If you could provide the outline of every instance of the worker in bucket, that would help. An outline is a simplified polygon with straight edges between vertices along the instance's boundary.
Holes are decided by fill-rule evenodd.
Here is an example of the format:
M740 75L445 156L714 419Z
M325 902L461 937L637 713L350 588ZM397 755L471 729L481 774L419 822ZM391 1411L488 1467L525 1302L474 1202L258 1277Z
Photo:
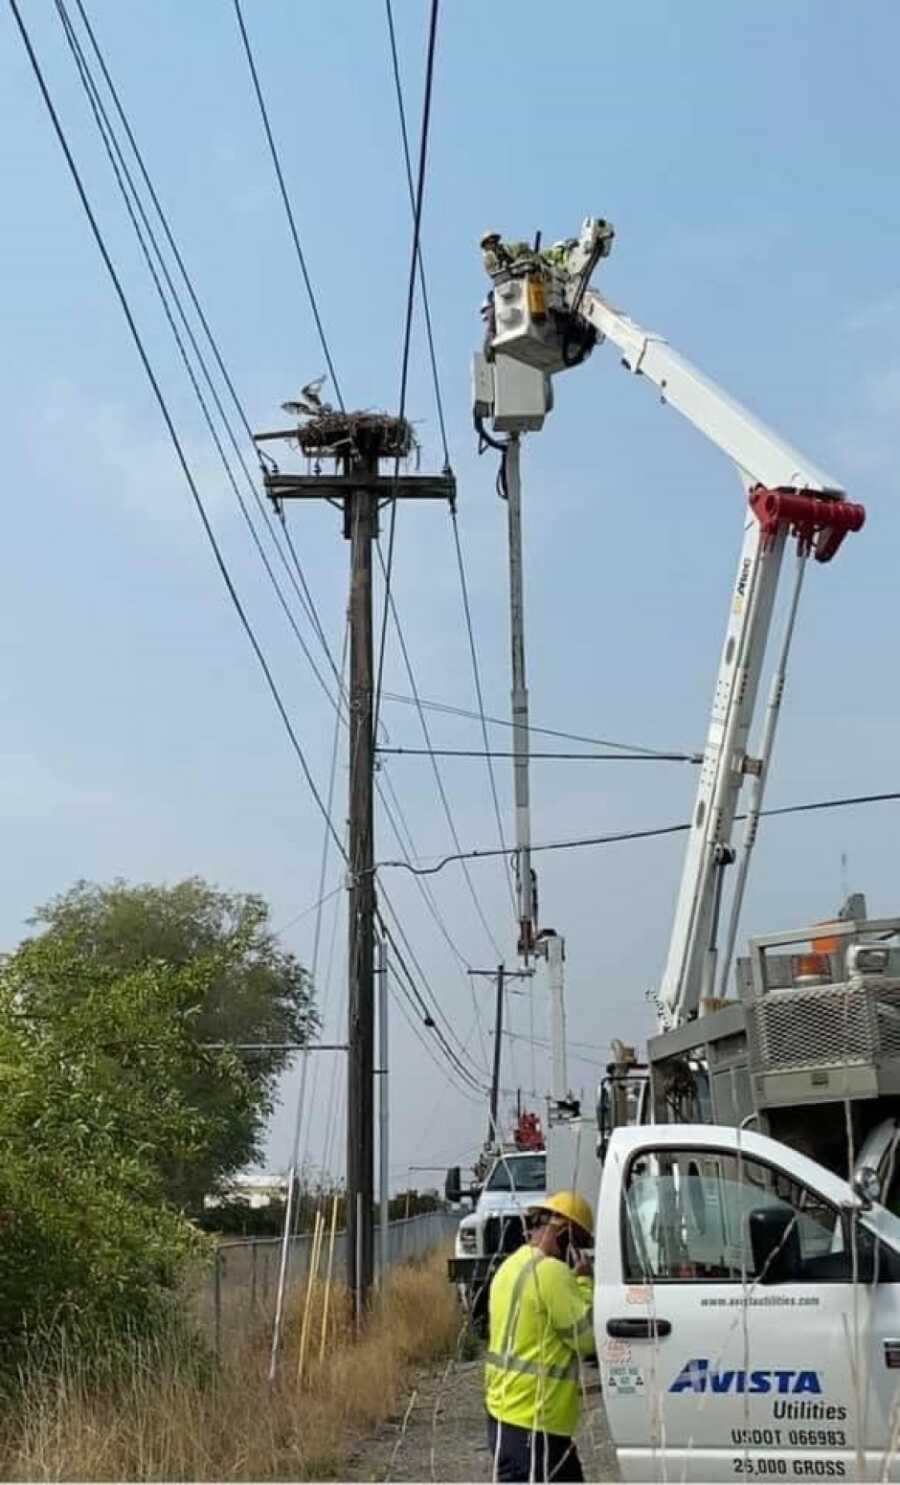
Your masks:
M584 1476L574 1440L580 1412L579 1358L595 1353L592 1318L592 1265L588 1252L593 1243L593 1216L588 1202L576 1191L563 1191L550 1196L529 1212L530 1239L504 1261L494 1276L489 1295L489 1344L485 1369L488 1433L495 1481L582 1481Z

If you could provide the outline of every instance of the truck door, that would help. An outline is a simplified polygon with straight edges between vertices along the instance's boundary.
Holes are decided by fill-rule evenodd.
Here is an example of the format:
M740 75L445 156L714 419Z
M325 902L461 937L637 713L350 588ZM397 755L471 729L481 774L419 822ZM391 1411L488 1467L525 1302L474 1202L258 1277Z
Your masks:
M729 1481L765 1478L791 1480L900 1480L900 1223L880 1207L865 1213L847 1183L782 1144L747 1131L701 1126L650 1126L614 1133L604 1167L598 1210L595 1324L608 1422L625 1480Z

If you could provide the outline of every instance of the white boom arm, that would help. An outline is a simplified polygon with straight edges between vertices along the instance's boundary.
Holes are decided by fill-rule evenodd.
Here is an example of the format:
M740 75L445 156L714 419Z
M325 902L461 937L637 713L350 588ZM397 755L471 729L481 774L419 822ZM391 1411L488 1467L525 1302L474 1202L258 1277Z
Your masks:
M713 701L713 705L664 974L658 1000L662 1023L670 1027L696 1015L704 997L713 995L716 975L716 945L723 867L735 859L731 844L740 787L746 774L756 775L757 816L780 697L780 686L763 757L749 759L747 749L789 522L782 518L769 526L751 509L747 517ZM830 500L842 501L842 487L672 349L662 337L649 333L590 289L583 296L579 311L601 336L621 349L625 368L651 382L672 405L733 460L749 495L754 489L815 492ZM734 928L740 905L736 900L731 911ZM739 879L741 893L747 876L744 862ZM729 958L735 931L729 928Z
M619 347L625 368L656 386L665 402L673 406L734 462L749 500L742 543L666 965L658 1001L663 1026L672 1026L694 1017L714 990L717 968L717 937L724 867L735 859L732 841L738 797L744 777L752 776L754 785L728 927L722 981L726 981L774 738L805 559L812 550L820 563L830 560L848 531L861 529L865 510L846 501L842 487L671 348L665 338L644 329L586 285L592 269L609 251L614 233L608 222L587 218L579 239L557 244L545 255L525 244L505 245L494 232L482 239L483 260L494 286L487 302L488 353L478 361L495 388L491 410L522 421L507 426L539 428L553 401L537 384L528 400L509 370L514 365L547 385L555 373L580 363L604 339ZM787 537L797 536L800 563L780 658L772 686L760 757L748 756L749 739ZM488 407L479 403L476 364L476 415Z
M641 375L660 389L666 403L674 407L735 462L746 486L803 489L843 497L843 488L680 355L662 336L649 332L604 300L597 292L589 289L583 296L579 312L603 337L621 349L626 368L637 375Z

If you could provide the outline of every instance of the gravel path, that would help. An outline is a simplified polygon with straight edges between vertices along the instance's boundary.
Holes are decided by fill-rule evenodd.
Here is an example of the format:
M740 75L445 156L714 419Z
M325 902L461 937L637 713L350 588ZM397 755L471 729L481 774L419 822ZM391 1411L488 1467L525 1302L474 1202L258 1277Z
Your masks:
M348 1463L347 1481L436 1482L490 1482L491 1462L487 1445L482 1390L483 1364L477 1361L458 1361L422 1371L408 1397L404 1414L384 1424L371 1438L361 1440ZM588 1394L578 1445L587 1481L611 1482L620 1480L613 1450L608 1439L605 1417L599 1392Z

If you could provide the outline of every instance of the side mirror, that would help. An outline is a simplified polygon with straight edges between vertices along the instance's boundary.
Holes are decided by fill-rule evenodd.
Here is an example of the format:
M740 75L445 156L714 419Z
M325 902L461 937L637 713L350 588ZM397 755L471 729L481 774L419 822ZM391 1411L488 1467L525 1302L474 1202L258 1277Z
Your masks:
M452 1167L447 1170L444 1189L446 1201L451 1204L457 1204L462 1200L461 1167Z
M859 1199L863 1209L867 1210L871 1208L872 1204L881 1200L881 1183L877 1171L874 1167L866 1165L857 1168L853 1176L852 1184L854 1192Z
M775 1207L763 1207L750 1212L748 1222L754 1273L761 1284L787 1283L796 1277L800 1269L801 1251L796 1216L790 1209Z

